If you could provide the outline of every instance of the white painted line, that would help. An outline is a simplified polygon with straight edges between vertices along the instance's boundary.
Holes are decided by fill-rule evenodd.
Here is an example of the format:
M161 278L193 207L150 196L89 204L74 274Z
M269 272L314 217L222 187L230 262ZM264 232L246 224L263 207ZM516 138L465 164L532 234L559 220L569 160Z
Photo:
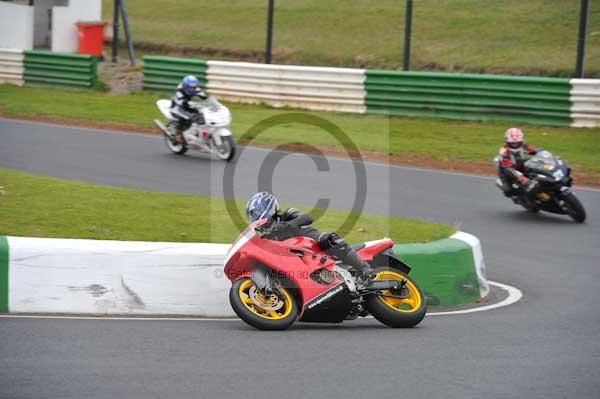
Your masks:
M241 321L237 318L210 318L188 317L129 317L109 316L111 317L99 316L95 317L91 316L70 316L48 315L28 315L22 314L18 315L6 314L0 316L0 318L14 318L37 319L62 319L85 320L122 320L145 321ZM522 298L522 292L518 289L514 287L500 283L488 281L489 284L508 291L508 297L502 301L498 303L481 307L455 311L426 313L426 316L453 315L480 312L507 306L515 303ZM372 316L367 317L372 319Z
M518 289L514 287L496 282L488 281L489 284L500 288L508 291L508 297L502 301L498 302L498 303L475 308L472 308L463 310L443 312L436 312L428 313L425 315L430 316L447 315L464 314L485 311L497 308L508 306L517 302L523 297L522 292Z
M136 317L104 316L85 316L49 315L6 314L1 314L0 318L13 318L36 319L58 319L81 320L121 320L144 321L242 321L238 318L213 318L191 317L148 317L140 316Z

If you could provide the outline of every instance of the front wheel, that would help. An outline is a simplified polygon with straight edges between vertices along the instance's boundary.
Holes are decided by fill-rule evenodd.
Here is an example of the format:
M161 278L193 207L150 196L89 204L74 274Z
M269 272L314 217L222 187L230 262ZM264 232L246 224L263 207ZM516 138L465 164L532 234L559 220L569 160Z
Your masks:
M564 198L565 204L567 208L567 212L574 221L578 223L583 223L586 218L586 212L581 203L578 199L573 193L568 193Z
M425 316L427 306L426 302L426 298L422 290L412 278L396 269L386 268L377 268L375 280L393 280L405 282L403 290L399 291L387 290L383 291L380 295L373 294L365 297L366 306L368 311L379 321L388 326L396 328L408 328L413 327L422 321Z
M234 158L235 154L235 145L233 140L231 136L221 136L222 144L219 146L217 146L214 141L214 139L212 143L216 151L216 155L222 160L226 161L230 161Z
M257 288L253 280L247 277L238 280L233 283L229 295L230 303L235 313L245 322L251 326L261 330L284 330L291 326L295 321L298 315L298 306L294 298L288 289L278 286L272 294L266 295Z

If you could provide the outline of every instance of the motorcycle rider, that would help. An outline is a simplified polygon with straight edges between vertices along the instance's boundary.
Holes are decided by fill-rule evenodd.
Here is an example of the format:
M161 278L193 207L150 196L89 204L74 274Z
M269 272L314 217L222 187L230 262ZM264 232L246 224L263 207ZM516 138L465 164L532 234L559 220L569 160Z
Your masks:
M499 170L499 177L496 181L497 186L504 191L505 195L509 197L514 194L513 183L515 183L528 194L533 193L538 183L534 180L529 179L523 174L526 153L528 155L534 155L541 150L524 142L524 134L520 128L509 128L504 134L505 144L500 148L499 157L500 155Z
M171 99L171 106L170 110L172 115L177 119L176 133L176 137L179 142L183 141L181 135L191 126L192 122L196 122L199 124L204 124L204 119L202 113L188 103L194 98L192 97L197 96L204 100L208 98L207 94L201 89L199 79L191 74L183 78L182 82L178 85L176 93Z
M359 257L354 249L349 246L346 241L335 233L320 232L312 226L313 220L311 216L292 207L280 213L279 205L275 196L267 192L259 192L252 196L246 205L246 212L250 223L266 218L268 222L260 227L263 238L281 241L297 236L304 236L314 239L322 250L331 256L341 260L346 264L353 267L358 272L357 281L360 285L367 286L376 275L370 265Z

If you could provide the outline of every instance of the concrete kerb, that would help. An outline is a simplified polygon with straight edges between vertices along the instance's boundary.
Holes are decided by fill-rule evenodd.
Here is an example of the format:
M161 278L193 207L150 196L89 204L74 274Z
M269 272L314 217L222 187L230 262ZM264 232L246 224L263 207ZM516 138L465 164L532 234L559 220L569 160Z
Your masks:
M204 317L230 317L235 316L229 304L228 296L230 282L223 274L223 263L230 244L136 242L9 237L0 237L0 312L7 313L76 314L148 316L155 315L174 315ZM425 244L401 244L394 247L395 252L413 267L411 274L423 288L431 305L450 307L473 303L486 296L489 290L480 242L476 237L460 231L449 238Z

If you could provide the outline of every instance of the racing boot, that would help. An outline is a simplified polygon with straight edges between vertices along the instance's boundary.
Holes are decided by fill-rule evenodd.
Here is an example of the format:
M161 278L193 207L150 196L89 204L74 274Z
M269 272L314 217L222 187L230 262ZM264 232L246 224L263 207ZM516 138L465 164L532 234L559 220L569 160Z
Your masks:
M372 281L375 278L376 274L370 265L359 257L357 253L353 249L349 247L348 250L343 259L344 262L351 266L357 271L356 280L360 288L367 287Z
M349 246L345 240L340 237L335 233L323 233L318 239L320 247L324 249L326 253L340 260L355 269L357 273L355 277L358 284L362 289L370 283L376 275L370 265L361 259L353 248Z
M512 193L512 190L510 186L502 179L501 178L497 178L495 182L497 187L502 190L504 194L506 197L510 197Z

